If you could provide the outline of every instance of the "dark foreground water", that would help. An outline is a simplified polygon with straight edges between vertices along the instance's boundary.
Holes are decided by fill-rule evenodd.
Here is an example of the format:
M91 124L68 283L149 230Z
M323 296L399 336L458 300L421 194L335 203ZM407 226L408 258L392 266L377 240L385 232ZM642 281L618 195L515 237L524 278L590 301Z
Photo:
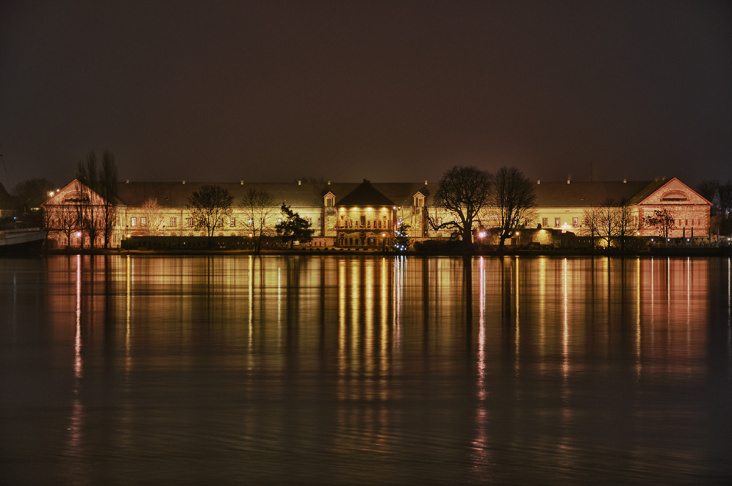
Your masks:
M586 483L723 484L732 482L732 354L730 259L476 258L464 265L462 259L440 258L210 256L206 257L53 256L46 259L1 259L0 267L0 484L290 484L294 483L547 484Z

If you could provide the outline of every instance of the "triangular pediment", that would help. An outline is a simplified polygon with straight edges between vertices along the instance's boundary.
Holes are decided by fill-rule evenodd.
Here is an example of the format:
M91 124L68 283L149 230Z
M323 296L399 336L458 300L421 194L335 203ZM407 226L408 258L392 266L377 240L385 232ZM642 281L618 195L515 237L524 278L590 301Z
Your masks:
M53 206L73 204L77 202L81 199L88 200L95 205L100 205L104 204L104 200L100 195L88 188L87 186L77 179L76 179L61 189L57 191L44 202L41 206Z
M674 177L653 192L637 204L642 205L661 205L665 204L690 205L707 205L711 206L711 203L677 178Z

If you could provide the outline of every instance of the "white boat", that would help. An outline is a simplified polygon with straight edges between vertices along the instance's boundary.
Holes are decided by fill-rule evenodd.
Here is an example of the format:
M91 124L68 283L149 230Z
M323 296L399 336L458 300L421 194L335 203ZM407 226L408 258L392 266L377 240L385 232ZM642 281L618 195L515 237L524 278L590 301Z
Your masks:
M17 254L38 252L42 247L47 235L47 231L36 228L31 228L27 229L17 229L0 231L0 254Z

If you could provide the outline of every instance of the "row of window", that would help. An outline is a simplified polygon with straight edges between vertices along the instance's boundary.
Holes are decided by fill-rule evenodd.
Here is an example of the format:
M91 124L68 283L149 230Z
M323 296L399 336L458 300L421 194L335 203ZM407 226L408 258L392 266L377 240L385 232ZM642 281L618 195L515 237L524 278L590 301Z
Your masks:
M130 227L138 227L138 220L141 227L147 227L148 222L146 217L139 217L139 221L137 217L130 217ZM171 217L169 221L169 227L177 227L177 217ZM193 226L192 225L193 218L188 218L189 226Z
M387 220L386 216L381 220L376 219L372 220L367 220L365 216L360 216L360 218L355 220L350 219L346 220L344 216L341 214L340 222L338 226L342 228L349 228L353 227L360 228L365 228L384 229L388 228Z
M130 227L137 227L139 222L139 226L143 227L147 226L148 222L146 217L130 217ZM169 227L177 227L177 217L170 217L169 222ZM190 227L194 227L194 218L188 217L190 218L186 218L187 225ZM236 218L230 218L229 223L230 227L236 227ZM306 219L312 226L312 218L307 217L303 219ZM253 219L250 218L247 223L251 225L253 223ZM282 219L278 218L276 223L281 223ZM264 219L260 219L260 223L264 224ZM318 223L321 221L318 219Z
M701 226L701 219L691 219L691 226L689 224L690 219L684 219L684 220L678 220L679 226L690 227L692 227L696 225ZM562 223L560 217L554 217L554 227L557 228L561 227ZM571 226L575 228L579 227L579 217L572 217L572 222ZM549 226L549 218L543 216L542 221L542 227L545 228ZM637 217L633 216L631 219L631 225L637 224ZM683 225L681 225L682 221L683 221Z
M561 222L561 218L559 217L555 217L554 220L554 227L557 228L561 227L562 223ZM549 227L549 218L543 216L542 221L542 227L544 228ZM579 227L579 218L577 217L572 217L572 227Z

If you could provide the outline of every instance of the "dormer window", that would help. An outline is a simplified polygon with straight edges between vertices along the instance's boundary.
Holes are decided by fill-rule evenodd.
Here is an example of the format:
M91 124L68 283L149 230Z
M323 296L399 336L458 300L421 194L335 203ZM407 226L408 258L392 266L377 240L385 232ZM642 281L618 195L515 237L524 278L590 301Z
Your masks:
M335 196L331 193L329 193L324 196L324 199L325 207L333 207L335 204Z
M413 199L413 203L415 207L424 207L424 202L425 198L424 197L421 193L416 193L418 194L415 194Z

